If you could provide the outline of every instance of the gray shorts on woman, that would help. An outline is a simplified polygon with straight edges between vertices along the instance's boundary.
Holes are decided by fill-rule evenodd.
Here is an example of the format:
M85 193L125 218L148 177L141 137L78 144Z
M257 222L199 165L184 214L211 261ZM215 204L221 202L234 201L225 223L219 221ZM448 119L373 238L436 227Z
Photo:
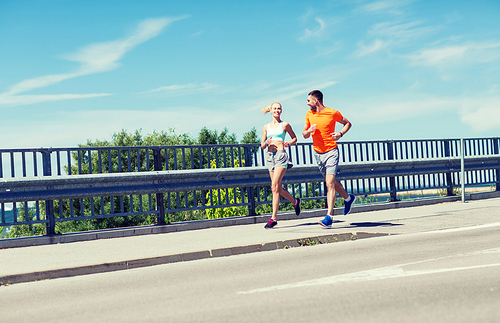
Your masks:
M286 169L289 169L293 167L293 165L290 161L288 155L285 150L279 150L276 152L267 152L266 160L269 171L273 172L276 166L277 167L282 167Z
M320 171L324 178L328 174L336 175L338 170L339 156L339 152L338 147L334 149L329 151L325 153L319 153L314 150L314 154Z

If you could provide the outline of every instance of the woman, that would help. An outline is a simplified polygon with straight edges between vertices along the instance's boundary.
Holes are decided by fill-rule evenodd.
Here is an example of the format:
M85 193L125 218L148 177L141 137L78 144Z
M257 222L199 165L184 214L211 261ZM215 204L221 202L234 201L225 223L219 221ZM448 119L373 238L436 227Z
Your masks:
M263 127L263 133L261 145L261 149L267 148L267 154L266 159L271 179L272 195L272 217L265 226L266 229L270 229L277 225L277 215L280 199L280 195L287 199L293 204L296 214L300 215L300 198L296 199L286 190L281 186L282 179L287 169L293 166L288 157L285 148L297 143L297 138L290 124L281 120L282 107L280 103L276 102L261 110L263 114L270 112L273 118L271 122ZM284 140L287 132L291 138L291 141L287 142Z

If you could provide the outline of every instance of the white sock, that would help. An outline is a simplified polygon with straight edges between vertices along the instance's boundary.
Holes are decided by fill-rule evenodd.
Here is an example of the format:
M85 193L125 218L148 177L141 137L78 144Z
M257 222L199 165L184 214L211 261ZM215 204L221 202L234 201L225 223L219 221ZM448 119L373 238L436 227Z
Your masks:
M351 200L351 196L350 194L346 200L345 198L345 202L349 202Z

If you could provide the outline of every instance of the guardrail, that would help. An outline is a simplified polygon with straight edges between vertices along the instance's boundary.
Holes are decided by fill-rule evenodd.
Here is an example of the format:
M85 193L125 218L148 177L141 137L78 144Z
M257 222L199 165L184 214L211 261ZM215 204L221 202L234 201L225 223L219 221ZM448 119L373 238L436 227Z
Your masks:
M270 203L268 196L270 183L268 170L264 167L236 167L207 169L97 174L10 178L0 179L1 226L46 223L48 236L54 234L56 222L96 218L137 215L142 214L155 214L159 224L165 224L166 211L171 212L182 210L204 209L226 207L247 206L250 215L254 215L256 205ZM464 157L464 172L461 177L461 161L459 157L366 162L342 165L338 178L348 190L358 194L388 193L395 196L398 191L409 191L428 187L437 188L446 188L449 195L453 195L454 188L464 184L470 186L480 184L496 185L496 190L500 189L500 155ZM287 171L282 183L290 187L293 194L305 200L325 199L325 191L321 184L324 180L315 165L299 165ZM20 219L15 212L12 221L7 221L5 214L5 203L12 203L15 211L19 202L25 210L31 209L27 203L34 203L34 214ZM228 190L232 190L236 197L230 202ZM263 199L260 190L264 190ZM89 203L85 207L84 199ZM54 208L54 201L59 205ZM43 209L39 202L43 201Z

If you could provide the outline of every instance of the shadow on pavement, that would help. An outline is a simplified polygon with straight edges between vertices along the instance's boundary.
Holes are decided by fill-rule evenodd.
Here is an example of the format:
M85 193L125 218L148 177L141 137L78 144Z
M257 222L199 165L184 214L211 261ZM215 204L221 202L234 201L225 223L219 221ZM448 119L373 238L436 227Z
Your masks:
M334 220L332 227L322 229L343 229L356 227L360 228L367 227L387 227L400 226L404 224L396 224L388 222L358 222L345 224L341 226L336 225L345 223L345 221L338 220ZM309 223L304 223L293 225L278 226L274 228L274 230L279 229L284 229L297 227L308 226L320 226L318 222L307 222Z
M361 227L372 227L387 226L391 226L389 227L395 226L399 226L404 224L395 224L387 222L359 222L357 223L350 223L350 226Z

